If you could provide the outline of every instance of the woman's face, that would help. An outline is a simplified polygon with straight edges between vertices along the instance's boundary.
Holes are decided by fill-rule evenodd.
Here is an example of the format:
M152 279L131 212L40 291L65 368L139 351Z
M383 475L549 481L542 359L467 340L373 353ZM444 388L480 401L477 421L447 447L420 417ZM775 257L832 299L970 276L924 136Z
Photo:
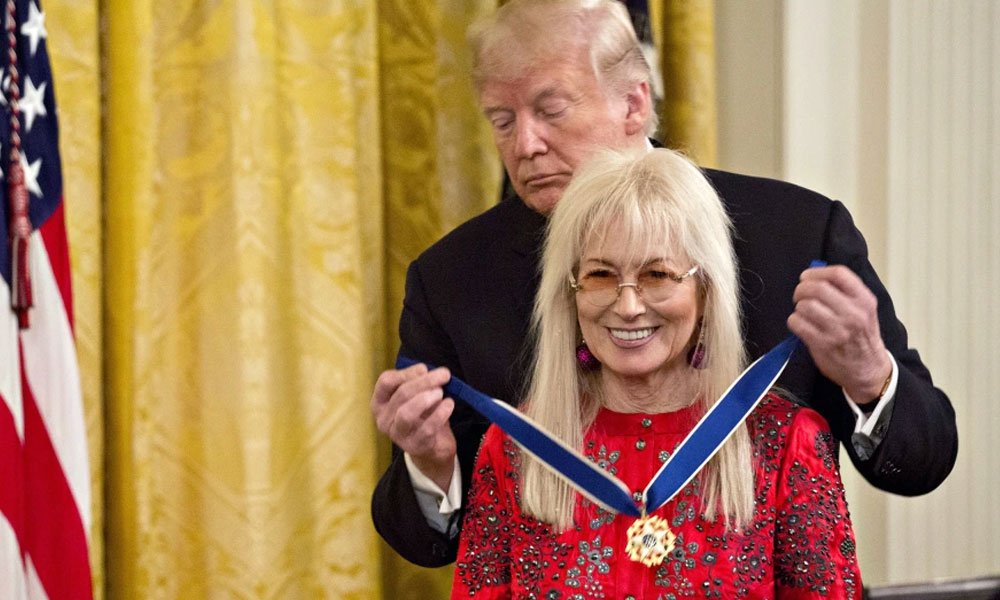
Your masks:
M619 242L625 238L621 224L617 223L607 228L603 236L596 236L586 245L576 279L584 288L576 293L578 320L583 337L592 352L608 373L627 379L646 379L660 375L670 375L689 368L686 351L693 345L698 320L703 312L702 301L696 277L688 277L679 282L667 281L667 274L681 275L693 267L687 259L656 256L639 259ZM591 287L604 282L618 283L667 282L667 297L657 301L631 286L622 286L616 299L607 306L594 305L594 293L587 291L588 279Z

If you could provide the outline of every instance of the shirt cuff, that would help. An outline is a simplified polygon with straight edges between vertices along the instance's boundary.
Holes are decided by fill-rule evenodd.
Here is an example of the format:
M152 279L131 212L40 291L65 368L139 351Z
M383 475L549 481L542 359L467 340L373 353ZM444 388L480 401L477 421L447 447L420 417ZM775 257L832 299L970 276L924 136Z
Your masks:
M850 396L842 389L843 394L849 406L856 416L855 426L851 441L860 458L866 460L871 457L875 449L883 439L892 413L892 408L899 377L898 366L892 354L887 351L892 368L890 381L884 393L870 413L866 414Z
M457 521L451 517L461 508L461 475L457 455L454 460L453 473L447 494L432 480L421 472L416 466L408 453L404 453L404 461L412 483L419 506L429 525L436 531L452 536L457 532Z

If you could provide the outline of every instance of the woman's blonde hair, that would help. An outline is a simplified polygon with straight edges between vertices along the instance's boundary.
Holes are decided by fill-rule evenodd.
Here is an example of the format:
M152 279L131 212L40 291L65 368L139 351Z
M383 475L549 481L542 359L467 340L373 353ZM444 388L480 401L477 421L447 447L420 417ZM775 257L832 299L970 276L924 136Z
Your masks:
M574 351L579 340L576 301L569 283L576 273L588 240L596 239L613 224L622 224L626 237L614 241L631 251L637 262L653 257L683 257L699 267L696 277L704 303L703 324L709 364L703 371L692 368L702 412L712 406L744 368L745 358L741 333L736 263L731 241L731 223L714 189L695 165L676 152L658 148L638 155L607 151L598 154L578 169L550 218L542 262L542 274L532 320L536 357L526 396L526 414L574 448L582 449L584 433L600 409L600 370L588 372L580 367ZM754 476L749 435L742 425L699 475L703 512L711 519L719 512L727 518L727 526L739 527L749 522L753 509ZM572 526L576 491L526 453L522 465L522 510L562 529Z

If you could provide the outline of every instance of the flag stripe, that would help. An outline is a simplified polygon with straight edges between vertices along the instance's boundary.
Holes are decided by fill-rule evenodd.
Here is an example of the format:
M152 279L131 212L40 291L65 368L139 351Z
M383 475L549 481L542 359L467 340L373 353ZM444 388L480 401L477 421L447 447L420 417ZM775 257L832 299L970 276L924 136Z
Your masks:
M72 297L71 274L67 237L66 233L63 204L61 200L54 213L39 227L43 240L46 254L50 265L50 269L54 276L62 299L62 307L73 307ZM73 316L71 312L64 311L72 332L73 326Z
M30 555L25 558L25 571L24 584L26 592L26 597L32 600L50 600L42 584L31 560ZM85 594L77 594L75 597L80 599L91 598L90 591Z
M43 516L26 520L23 550L30 558L49 598L55 600L81 598L81 589L90 594L90 570L85 529L68 484L30 388L25 381L24 392L25 422L25 462L32 467L25 470L24 476L26 496L31 499L45 499L45 512Z
M24 512L23 497L18 486L12 485L8 482L18 482L23 480L23 460L22 443L16 426L14 417L8 409L6 400L0 408L0 483L0 513L5 519L12 533L19 539L23 538L23 516Z
M19 599L25 597L25 571L20 553L20 544L5 515L0 514L0 560L0 582L0 598L9 599Z
M13 420L13 425L19 439L23 438L23 419L21 407L21 384L18 345L19 334L17 320L15 314L9 310L0 310L0 330L3 334L0 338L0 396ZM9 307L11 300L8 286L0 286L0 306Z
M0 483L0 512L6 523L7 540L0 533L0 562L12 564L0 564L0 573L21 565L19 540L22 536L24 507L24 499L20 483L23 479L23 418L17 321L13 312L9 310L0 311L0 327L7 334L0 338L0 389ZM10 306L9 287L0 286L0 300L6 308ZM11 549L9 536L16 536L15 544ZM0 594L0 598L19 597ZM0 587L0 592L6 592L10 590Z
M40 234L36 231L32 235L29 248L31 253L33 284L35 291L35 306L31 313L31 327L21 332L22 351L22 367L27 377L22 393L26 399L29 392L37 401L37 409L41 414L51 443L55 448L61 470L66 474L86 527L90 522L90 495L88 461L82 399L74 342L55 276L50 266Z

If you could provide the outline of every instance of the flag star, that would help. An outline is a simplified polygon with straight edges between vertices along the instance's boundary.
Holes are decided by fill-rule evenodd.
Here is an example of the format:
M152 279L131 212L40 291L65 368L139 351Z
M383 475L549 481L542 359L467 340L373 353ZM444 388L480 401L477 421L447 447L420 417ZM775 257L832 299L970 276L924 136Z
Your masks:
M18 106L24 115L26 126L25 132L30 132L36 116L46 116L47 112L44 103L44 95L47 82L44 82L36 89L32 82L29 75L25 82L25 88L23 96L19 101Z
M8 102L6 97L8 92L9 92L11 80L9 73L5 73L1 83L0 84L0 91L3 91L0 94L0 105L7 106Z
M47 32L45 28L45 13L39 10L36 2L32 1L29 6L29 17L22 25L20 30L21 36L26 36L30 38L30 46L32 57L36 52L38 44L40 38L47 38Z
M43 194L38 182L38 176L40 171L42 160L40 158L29 164L22 151L20 158L25 181L25 185L29 192L42 199Z

